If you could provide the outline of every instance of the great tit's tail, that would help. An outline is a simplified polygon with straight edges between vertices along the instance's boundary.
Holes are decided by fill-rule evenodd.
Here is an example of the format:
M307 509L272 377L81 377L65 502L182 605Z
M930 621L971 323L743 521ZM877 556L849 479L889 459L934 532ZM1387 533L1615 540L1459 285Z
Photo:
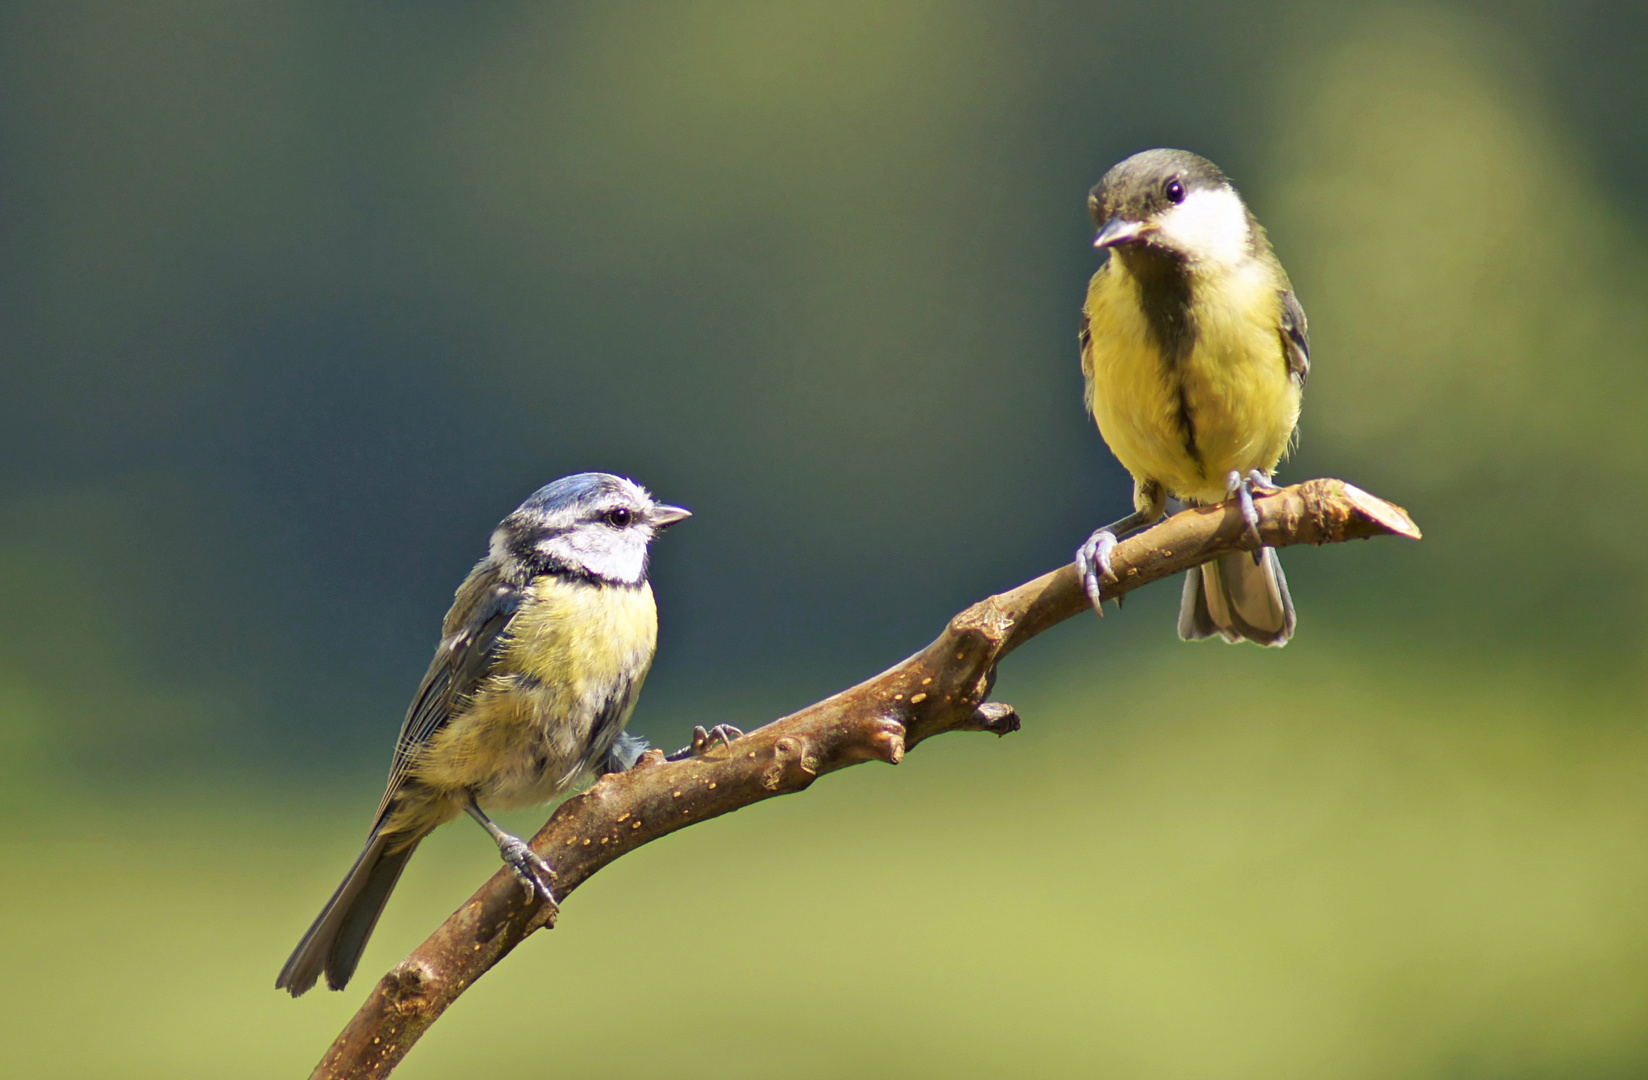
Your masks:
M1265 646L1284 646L1294 633L1296 619L1285 577L1274 549L1263 548L1257 565L1248 551L1233 552L1187 572L1178 623L1178 633L1182 640L1199 640L1219 633L1228 642L1250 641Z
M355 970L368 939L388 899L421 837L407 841L406 835L375 831L349 872L293 952L280 973L275 986L298 997L311 988L324 970L328 986L333 990L342 990Z

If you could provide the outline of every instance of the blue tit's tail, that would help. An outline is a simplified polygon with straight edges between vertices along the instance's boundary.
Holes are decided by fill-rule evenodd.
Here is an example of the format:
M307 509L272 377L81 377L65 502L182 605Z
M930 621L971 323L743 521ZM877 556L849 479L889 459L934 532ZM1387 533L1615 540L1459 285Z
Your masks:
M390 895L421 837L408 841L406 835L375 831L350 871L292 953L275 984L297 998L311 988L324 970L329 988L341 991L354 973L366 943Z
M1275 551L1264 547L1257 565L1248 551L1230 553L1187 572L1178 623L1178 633L1182 640L1199 640L1219 633L1228 642L1250 641L1267 646L1284 646L1294 633L1296 618L1285 578Z

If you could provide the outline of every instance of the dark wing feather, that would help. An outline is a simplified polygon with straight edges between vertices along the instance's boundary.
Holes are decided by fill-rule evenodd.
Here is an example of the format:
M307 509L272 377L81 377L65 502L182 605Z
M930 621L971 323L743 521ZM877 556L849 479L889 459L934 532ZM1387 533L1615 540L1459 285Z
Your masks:
M1299 387L1303 388L1308 377L1310 364L1309 357L1308 327L1305 314L1295 294L1289 289L1281 293L1281 334L1288 371Z
M1093 409L1092 386L1094 373L1093 368L1093 358L1091 354L1091 333L1089 317L1085 309L1081 313L1078 331L1078 340L1081 366L1084 378L1084 406L1091 416Z
M627 770L647 747L646 740L625 733L624 726L640 692L640 678L622 678L611 695L602 705L592 724L586 754L576 772L588 770L600 774Z
M523 589L507 581L482 582L471 579L459 591L455 607L479 592L470 610L441 642L407 713L397 741L391 772L379 814L380 820L414 762L418 751L435 736L474 694L493 667L507 627L522 603ZM454 615L448 615L447 624L450 630Z

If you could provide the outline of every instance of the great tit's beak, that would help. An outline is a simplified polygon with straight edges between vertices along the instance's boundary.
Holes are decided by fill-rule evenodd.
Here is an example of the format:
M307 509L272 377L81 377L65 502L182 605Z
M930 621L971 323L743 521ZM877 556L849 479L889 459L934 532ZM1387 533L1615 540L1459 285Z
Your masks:
M660 504L653 507L648 514L648 520L656 529L662 529L684 520L692 516L689 510L679 507Z
M1120 217L1112 217L1103 226L1094 239L1093 246L1097 249L1103 249L1130 242L1138 239L1150 229L1145 222L1127 220Z

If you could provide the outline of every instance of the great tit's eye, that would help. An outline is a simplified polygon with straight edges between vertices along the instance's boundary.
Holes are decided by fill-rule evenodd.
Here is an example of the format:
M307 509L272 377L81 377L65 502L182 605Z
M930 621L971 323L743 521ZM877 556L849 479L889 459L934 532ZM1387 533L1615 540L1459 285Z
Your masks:
M1168 181L1165 187L1165 192L1166 196L1172 203L1177 204L1182 203L1185 197L1185 191L1181 182L1176 178Z
M633 516L632 511L626 507L619 507L608 511L604 516L607 523L616 528L625 528L631 523Z

